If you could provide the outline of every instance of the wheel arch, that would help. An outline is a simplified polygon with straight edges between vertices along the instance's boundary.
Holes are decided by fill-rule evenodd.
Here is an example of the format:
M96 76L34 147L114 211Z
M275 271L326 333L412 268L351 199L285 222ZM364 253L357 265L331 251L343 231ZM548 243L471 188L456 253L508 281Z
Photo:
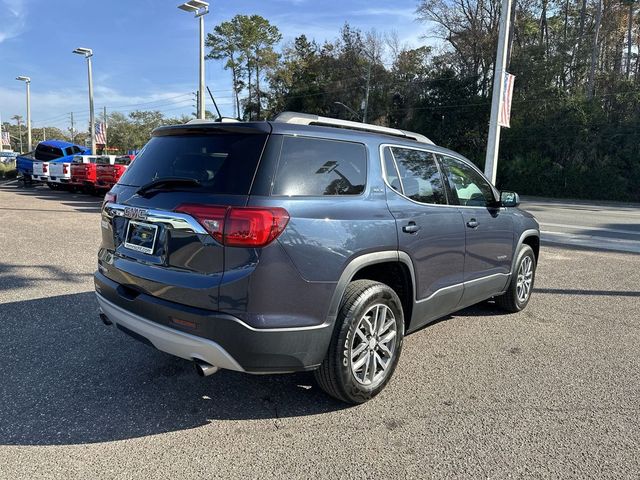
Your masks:
M415 274L410 258L405 252L393 251L381 251L361 255L350 261L343 271L336 285L329 309L328 316L328 321L334 323L337 317L342 299L347 286L352 281L362 279L374 280L386 284L394 290L402 302L403 308L405 327L409 327L415 301Z
M514 272L520 248L523 244L529 245L533 249L536 261L536 265L539 257L540 241L540 234L538 230L534 229L528 229L521 234L514 250L511 268L511 275Z

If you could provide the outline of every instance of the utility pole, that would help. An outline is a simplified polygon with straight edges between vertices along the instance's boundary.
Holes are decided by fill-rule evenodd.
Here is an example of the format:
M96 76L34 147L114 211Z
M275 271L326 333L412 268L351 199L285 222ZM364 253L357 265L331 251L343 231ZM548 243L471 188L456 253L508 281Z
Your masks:
M31 113L30 90L30 85L31 81L30 77L24 76L19 76L15 79L19 81L24 81L26 85L26 102L27 110L26 114L27 130L27 139L28 151L32 151L32 141L31 118Z
M104 106L103 109L103 133L105 141L104 150L106 155L107 153L108 155L107 146L107 141L108 143L107 136L108 132L107 131L107 113L106 106Z
M23 141L21 125L21 119L19 118L18 117L17 121L19 129L20 148L20 153L24 153L23 150Z
M2 134L2 122L1 113L0 115L0 152L3 151L4 151L4 142Z
M366 88L365 98L363 102L363 123L367 123L367 118L369 98L370 90L371 68L371 62L369 62L368 67L367 73Z
M74 119L73 112L70 113L71 131L71 142L74 143L75 143L74 121Z
M485 163L485 176L495 185L496 181L500 136L500 126L498 122L502 100L504 92L504 79L506 71L506 63L508 52L507 48L509 27L511 15L511 0L502 0L498 43L493 82L492 102L487 149Z
M43 141L46 141L46 127L43 126L42 128L43 130Z

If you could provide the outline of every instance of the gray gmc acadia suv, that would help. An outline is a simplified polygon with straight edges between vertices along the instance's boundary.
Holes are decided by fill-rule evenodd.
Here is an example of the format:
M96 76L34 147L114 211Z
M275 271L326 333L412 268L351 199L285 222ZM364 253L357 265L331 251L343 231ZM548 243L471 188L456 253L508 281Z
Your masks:
M519 209L517 193L497 191L475 166L456 153L435 145L424 136L406 131L288 112L269 122L198 122L158 128L121 179L105 197L101 220L102 238L95 284L102 320L150 346L196 363L199 373L207 376L220 368L259 374L314 370L318 384L329 394L348 403L362 403L379 393L389 381L401 355L404 336L445 315L491 298L510 313L524 309L530 299L539 252L539 226L533 216Z

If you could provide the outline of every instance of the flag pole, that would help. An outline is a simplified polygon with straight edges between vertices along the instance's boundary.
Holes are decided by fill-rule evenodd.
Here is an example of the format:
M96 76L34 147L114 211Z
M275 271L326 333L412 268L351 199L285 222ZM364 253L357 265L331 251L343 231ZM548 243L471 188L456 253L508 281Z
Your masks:
M497 53L494 72L491 113L490 119L488 141L485 163L485 175L495 186L496 180L500 135L500 126L498 122L505 85L504 81L508 51L507 45L508 39L509 26L511 15L511 0L503 0L501 10L499 33Z

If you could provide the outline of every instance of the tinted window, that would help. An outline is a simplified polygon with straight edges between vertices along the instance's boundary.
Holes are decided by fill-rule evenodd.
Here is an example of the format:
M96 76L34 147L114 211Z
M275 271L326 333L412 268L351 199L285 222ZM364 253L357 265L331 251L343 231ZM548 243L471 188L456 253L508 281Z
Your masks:
M35 159L40 160L46 161L56 159L64 156L62 149L40 143L36 148L35 153Z
M363 192L366 184L366 173L367 157L364 145L355 143L320 139L288 136L284 138L276 175L272 191L272 195L303 196L340 195L355 195Z
M115 164L118 165L129 165L131 162L131 158L128 156L120 156L122 157L117 157L115 160Z
M81 156L75 156L72 161L72 163L79 163L77 164L83 163L83 157Z
M453 194L457 196L460 205L471 206L486 206L494 202L495 198L491 187L487 180L471 166L462 161L452 157L441 155L440 159L445 168Z
M74 154L75 153L72 147L68 147L66 148L65 149L65 156L69 156Z
M102 165L108 165L112 162L110 162L110 158L106 156L100 156L102 157L97 157L96 162L97 164Z
M76 146L72 146L74 147L71 147L73 151L73 153L81 153L83 151L80 147Z
M399 183L402 193L407 197L417 202L432 204L447 204L444 188L443 181L433 154L425 151L396 147L385 150L385 162L387 181L394 189L398 190L394 183ZM392 170L386 165L393 164L394 159L397 169ZM399 174L399 179L394 178Z
M207 192L247 195L267 136L262 134L212 133L205 135L177 135L153 137L138 154L121 179L120 184L135 186L141 186L157 179L169 177L180 177L198 180Z

